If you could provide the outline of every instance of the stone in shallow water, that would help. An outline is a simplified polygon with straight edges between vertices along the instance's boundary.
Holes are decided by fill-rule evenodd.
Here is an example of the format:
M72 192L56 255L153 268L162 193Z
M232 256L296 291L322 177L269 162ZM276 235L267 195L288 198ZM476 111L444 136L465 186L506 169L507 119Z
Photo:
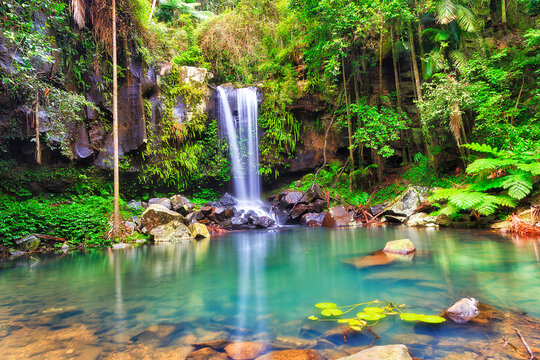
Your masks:
M405 345L400 344L398 345L374 346L374 347L364 350L352 355L345 357L339 358L339 360L373 360L377 359L384 360L412 360L412 359Z
M165 225L162 225L154 228L150 233L153 237L154 242L158 243L165 242L175 242L188 241L193 239L192 235L188 228L182 223L178 221L172 221Z
M218 339L220 340L214 340L205 342L201 342L193 343L192 345L197 348L203 348L207 347L217 351L223 351L227 345L228 345L232 342L231 341L222 339Z
M189 231L190 231L193 238L198 239L196 240L201 239L210 238L210 234L206 225L199 223L193 223L188 226Z
M311 340L295 337L288 337L282 336L284 337L276 337L271 345L275 349L303 349L315 347L317 344L317 340Z
M326 212L321 212L323 213L312 213L304 214L301 219L301 225L307 226L316 227L322 226L323 221L326 214Z
M35 236L33 235L28 235L24 237L15 241L18 248L19 249L25 251L32 251L36 250L39 246L41 242L42 241Z
M413 252L416 250L413 244L410 239L399 239L401 240L396 240L387 242L385 247L383 251L387 253L400 254L408 254Z
M395 261L398 258L395 256L391 256L394 254L388 254L383 251L377 251L377 252L365 256L357 257L350 258L342 260L343 263L351 265L359 269L375 266L387 265Z
M186 360L228 360L229 358L226 354L220 353L210 348L205 348L198 350L191 353L186 357Z
M465 323L469 321L479 315L480 311L478 309L478 302L476 299L468 297L470 298L463 298L454 304L445 311L446 315L452 320L457 323Z
M226 346L225 349L226 353L234 360L250 360L256 358L257 356L265 351L267 347L263 344L252 342L235 342L237 343L232 343Z
M325 216L323 220L322 225L326 227L338 227L353 226L357 226L353 218L353 215L346 211L346 210L342 205L337 207L333 207L329 209Z
M256 360L324 360L320 353L314 350L302 349L304 350L285 350L272 352L256 358Z

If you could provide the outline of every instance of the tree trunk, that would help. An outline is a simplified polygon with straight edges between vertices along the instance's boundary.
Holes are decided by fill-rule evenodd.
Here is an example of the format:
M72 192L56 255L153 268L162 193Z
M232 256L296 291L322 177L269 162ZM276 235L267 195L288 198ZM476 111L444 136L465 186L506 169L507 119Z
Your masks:
M36 161L38 165L42 165L42 159L40 141L40 133L39 112L39 95L37 92L36 96L35 111L34 110L35 121L35 125L36 147Z
M390 27L390 35L392 44L391 45L393 66L394 72L395 83L396 93L397 102L399 110L402 111L403 110L402 105L402 101L400 87L400 83L397 57L395 49L395 42L393 24ZM407 162L406 150L404 140L404 132L402 129L400 132L401 154L403 163Z
M153 0L151 8L151 11L149 16L149 20L151 20L156 6L156 1L158 0Z
M347 89L347 83L345 71L345 67L344 56L342 56L342 63L343 83L345 100L346 108L347 121L348 131L349 153L350 161L349 159L350 164L349 181L349 190L352 191L352 179L351 175L354 170L354 161L352 143L352 126L350 117L349 104Z
M505 27L507 23L507 17L506 4L506 0L501 0L501 10L502 22Z
M424 99L422 98L421 83L416 56L414 44L414 39L411 24L409 21L408 28L408 33L411 51L412 63L416 89L417 93L417 98L420 103ZM422 129L422 133L425 141L426 153L430 162L434 162L433 156L431 152L431 138L429 132L428 126L422 116L421 110L419 108L420 116L420 121Z
M381 30L379 42L379 92L379 96L378 103L380 108L382 101L381 97L383 96L383 91L382 62L383 42L383 30L381 26Z
M120 235L120 223L119 200L119 153L118 130L118 101L117 64L117 42L116 19L116 0L112 0L112 20L113 64L113 144L113 149L114 155L113 159L114 177L114 198L113 221L113 226L112 237L117 239Z

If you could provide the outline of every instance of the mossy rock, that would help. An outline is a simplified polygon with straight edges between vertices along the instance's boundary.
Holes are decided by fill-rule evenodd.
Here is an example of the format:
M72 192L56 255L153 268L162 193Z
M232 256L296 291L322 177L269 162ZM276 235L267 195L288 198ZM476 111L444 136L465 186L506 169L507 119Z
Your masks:
M416 250L413 244L410 239L398 239L400 240L396 240L387 242L385 247L383 251L387 253L400 254L408 254L413 252Z

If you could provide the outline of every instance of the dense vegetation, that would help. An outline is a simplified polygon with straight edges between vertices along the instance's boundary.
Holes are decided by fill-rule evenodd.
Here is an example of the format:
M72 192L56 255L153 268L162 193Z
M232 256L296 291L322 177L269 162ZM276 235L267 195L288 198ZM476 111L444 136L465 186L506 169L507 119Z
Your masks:
M330 190L334 199L356 205L381 203L400 192L408 183L450 189L437 192L433 198L448 216L471 210L478 216L514 208L525 198L538 191L540 135L540 29L538 0L473 1L469 0L352 0L234 0L178 1L118 0L119 77L129 85L133 64L143 64L145 78L152 68L158 75L161 122L156 123L151 94L142 94L146 140L139 150L127 152L121 161L124 172L123 197L152 197L158 193L181 192L204 198L215 198L230 178L226 147L219 139L217 122L198 106L205 97L206 84L257 85L265 92L259 120L261 131L261 172L270 188L302 177L294 186L305 189L315 180ZM0 170L6 175L0 183L1 192L24 200L34 196L31 184L59 177L67 179L64 194L110 196L109 174L79 164L73 149L79 127L99 127L110 132L112 79L109 0L40 0L29 2L2 0L0 4L0 46L3 54L0 75L3 108L19 107L27 117L5 115L0 130ZM324 159L308 174L289 174L289 166L305 136L312 136L314 132L325 138ZM3 205L11 220L1 229L9 242L21 234L21 222L34 231L46 231L34 201L15 206ZM103 235L80 233L82 227L104 229L103 214L111 210L95 198L91 200L99 204L90 215L100 219L91 224L66 220L79 230L70 229L74 240ZM214 75L202 84L181 82L183 65L204 68ZM60 169L33 168L42 161L40 140L66 165ZM14 147L36 143L35 162L19 157ZM339 140L338 159L328 159L325 145L329 135ZM174 113L180 96L190 112L188 121L178 121ZM45 113L47 131L38 137L39 127L23 127L25 121L39 121ZM34 214L35 225L14 216L20 213ZM104 95L99 103L86 96L92 89ZM63 218L61 207L52 216ZM71 206L78 213L78 199Z

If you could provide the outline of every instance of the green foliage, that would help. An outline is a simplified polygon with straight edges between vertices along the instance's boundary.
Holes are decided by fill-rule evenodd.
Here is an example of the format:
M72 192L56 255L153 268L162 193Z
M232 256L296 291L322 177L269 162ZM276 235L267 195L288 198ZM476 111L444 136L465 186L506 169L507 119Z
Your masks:
M400 139L400 131L408 129L407 122L407 114L398 112L392 108L386 107L377 108L368 104L363 98L356 104L351 104L351 116L359 119L358 126L353 136L355 143L373 149L379 154L384 157L389 157L393 155L394 151L390 146L390 142Z
M517 153L509 151L500 151L496 148L483 144L472 143L463 146L472 150L486 154L487 157L478 159L468 165L466 172L476 176L474 183L461 187L438 190L430 197L430 201L439 202L445 202L445 206L439 212L453 217L463 210L469 210L479 215L493 215L500 207L515 208L519 202L530 194L538 180L540 173L540 152L537 148L532 150Z
M393 183L388 186L384 187L380 190L376 191L372 197L371 203L375 205L376 204L380 204L395 198L403 192L406 188L406 186L397 183Z
M0 223L1 240L3 245L12 245L14 241L29 234L36 233L63 238L73 244L85 244L85 246L101 246L107 244L108 216L112 208L112 199L93 196L86 196L70 200L66 200L61 202L31 199L26 201L16 201L4 196L0 202L0 212L2 216Z
M382 319L388 316L392 316L399 315L400 319L407 322L421 322L435 324L441 323L447 320L440 316L411 313L404 313L402 310L406 304L398 305L387 301L375 300L368 302L343 306L338 306L333 303L319 303L315 305L323 319L318 316L312 315L307 318L316 321L332 321L349 325L348 331L352 330L357 331L361 331L366 326L374 326ZM366 306L353 317L345 315L362 306Z

